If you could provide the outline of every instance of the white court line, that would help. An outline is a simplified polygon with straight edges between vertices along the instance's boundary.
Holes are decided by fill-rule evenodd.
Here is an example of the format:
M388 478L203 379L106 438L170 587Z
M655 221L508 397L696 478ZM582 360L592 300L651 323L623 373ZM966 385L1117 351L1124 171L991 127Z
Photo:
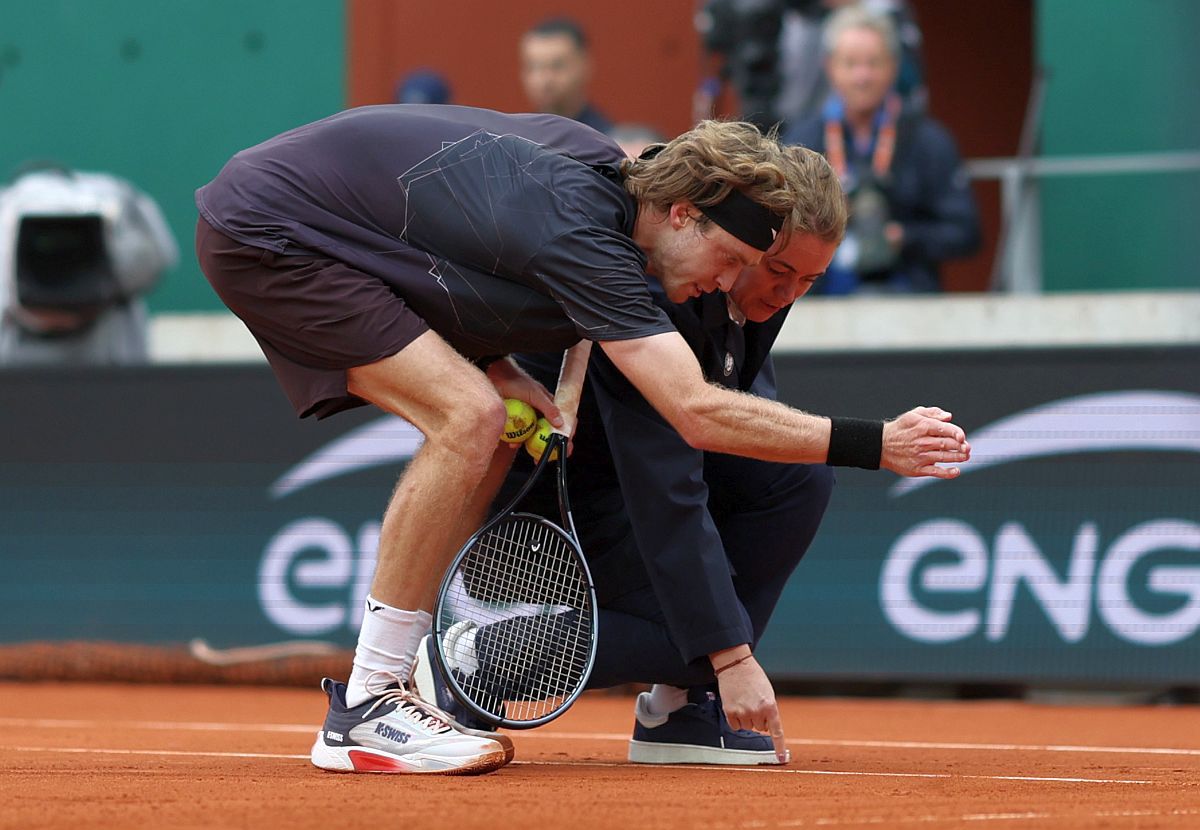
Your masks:
M1131 754L1181 756L1200 756L1200 749L1186 748L1070 745L1040 745L952 742L860 740L789 738L787 744L801 746L827 746L871 748L988 751ZM123 721L108 721L77 719L37 719L0 717L0 727L35 728L87 728L104 727L172 731L250 731L309 734L319 730L316 724L276 724L221 722ZM629 741L629 733L606 733L516 730L505 733L520 738L570 740Z
M1082 819L1129 818L1155 817L1159 818L1200 816L1200 810L1191 809L1156 810L1097 811L1089 814L1059 814L1032 812L1016 813L988 813L947 816L931 815L902 817L826 818L782 820L773 824L760 821L744 822L741 827L746 828L787 827L825 827L879 825L889 826L916 824L983 822L996 821L1008 822L1051 819L1061 821L1077 821Z
M1035 745L945 742L890 741L798 739L787 739L787 743L800 745L881 748L970 750L997 751L1010 751L1136 754L1190 756L1200 756L1200 749L1148 747L1123 747L1072 745Z
M257 759L295 759L310 760L310 754L287 754L201 751L159 750L107 749L71 747L0 746L0 750L18 752L78 754L99 754L188 757L250 758Z
M1200 749L1152 747L1126 747L1071 745L1039 745L949 742L821 739L787 738L786 744L801 746L830 746L872 748L961 750L1096 753L1200 756ZM629 740L629 734L570 732L546 732L532 735L532 737L580 740Z
M767 766L745 767L731 766L654 764L656 768L664 769L722 771L748 773L826 776L902 778L1009 781L1048 783L1084 783L1152 785L1160 782L1130 779L1102 779L1067 777L1012 776L936 773L868 772L861 771L807 770ZM578 761L513 761L512 764L550 766L622 767L628 765L622 762Z
M243 731L297 733L315 733L321 729L319 725L244 723L214 722L129 721L114 721L108 720L0 718L0 727L6 726L40 728L92 728L102 726L123 729L134 729L176 731Z
M1151 785L1159 782L1131 779L1101 779L1057 777L965 775L945 773L918 773L805 770L771 767L750 767L687 765L655 765L659 768L693 771L710 771L848 777L869 777L1009 781L1044 783L1085 783ZM309 755L265 753L162 750L106 749L67 747L0 746L0 751L16 752L74 754L106 754L128 756L206 757L227 758L309 760ZM631 766L623 762L565 761L513 761L511 765L522 766L592 767L618 768Z

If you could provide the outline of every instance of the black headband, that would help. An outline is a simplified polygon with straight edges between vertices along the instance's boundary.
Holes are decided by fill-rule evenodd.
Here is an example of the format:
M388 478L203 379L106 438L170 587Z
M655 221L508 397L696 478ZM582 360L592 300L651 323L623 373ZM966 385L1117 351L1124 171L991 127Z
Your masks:
M783 225L783 217L774 213L764 206L754 201L739 190L733 189L724 200L713 205L705 206L697 206L704 215L735 237L755 249L765 252L769 250Z
M769 250L783 225L783 217L774 213L764 206L754 201L737 189L731 189L727 197L717 204L706 206L697 206L706 217L738 239L756 249L765 252ZM638 156L640 161L654 158L665 148L666 144L652 144Z

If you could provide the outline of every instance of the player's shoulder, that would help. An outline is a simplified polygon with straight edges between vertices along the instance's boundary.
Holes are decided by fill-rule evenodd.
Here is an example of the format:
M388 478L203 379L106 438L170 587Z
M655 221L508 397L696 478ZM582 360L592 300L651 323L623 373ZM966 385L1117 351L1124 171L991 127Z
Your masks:
M511 136L523 139L574 159L586 165L609 164L617 163L625 157L619 146L605 134L575 120L546 113L511 113L481 108L453 105L385 105L361 108L370 117L386 117L437 122L471 127L500 136Z

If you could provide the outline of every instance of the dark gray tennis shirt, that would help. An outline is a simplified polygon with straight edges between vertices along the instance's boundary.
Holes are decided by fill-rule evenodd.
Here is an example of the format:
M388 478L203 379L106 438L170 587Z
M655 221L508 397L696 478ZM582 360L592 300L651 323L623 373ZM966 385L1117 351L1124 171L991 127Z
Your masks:
M581 337L594 340L630 339L674 330L665 313L654 304L644 280L645 256L632 240L637 205L621 186L617 170L624 154L609 138L575 121L545 114L513 115L457 106L391 105L353 109L290 131L237 154L195 197L201 214L212 226L244 244L284 253L320 253L382 279L436 330L467 356L560 349Z

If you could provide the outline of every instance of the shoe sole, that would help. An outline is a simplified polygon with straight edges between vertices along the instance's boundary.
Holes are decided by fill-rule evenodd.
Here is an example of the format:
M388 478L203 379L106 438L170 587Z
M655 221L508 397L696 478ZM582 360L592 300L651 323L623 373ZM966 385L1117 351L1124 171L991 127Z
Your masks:
M515 749L512 740L506 735L501 733L470 729L452 721L451 726L460 733L474 737L487 739L496 742L503 748L504 754L504 764L511 762L515 755Z
M481 775L498 769L508 762L506 751L500 746L494 751L449 759L441 756L417 752L401 756L361 746L338 747L328 746L319 733L310 755L313 765L326 771L349 773L448 775Z
M506 764L512 761L515 755L515 749L512 741L508 736L501 733L468 728L452 720L450 724L457 732L474 737L487 739L497 742L504 748ZM422 688L431 689L435 687L435 680L432 673L437 670L420 652L413 669L413 680L416 688Z
M629 745L628 760L633 763L648 764L695 764L718 765L779 765L780 763L774 751L741 750L694 745L653 743L633 740Z

